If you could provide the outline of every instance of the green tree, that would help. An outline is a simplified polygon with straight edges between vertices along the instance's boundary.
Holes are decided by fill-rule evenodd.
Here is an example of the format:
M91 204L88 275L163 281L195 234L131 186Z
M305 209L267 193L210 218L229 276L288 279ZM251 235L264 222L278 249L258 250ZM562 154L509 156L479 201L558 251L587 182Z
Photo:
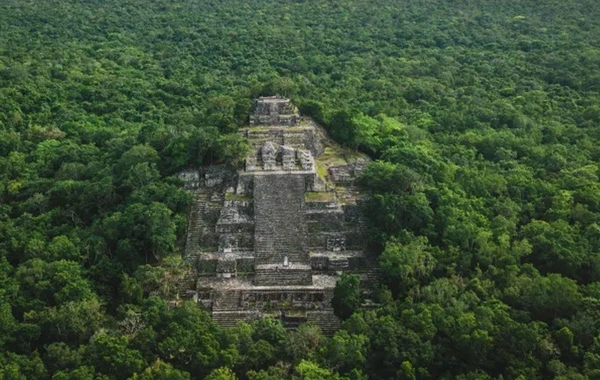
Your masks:
M341 319L346 319L351 316L354 311L360 306L361 299L360 278L357 274L348 274L344 273L339 279L336 284L332 301L332 305L334 309L334 313Z
M402 290L406 291L414 286L427 280L431 275L436 266L436 261L432 254L428 251L430 248L426 237L418 237L413 239L407 244L400 244L393 242L388 242L380 258L380 267L383 269L388 281L389 286L397 291Z
M178 368L190 373L191 377L199 377L206 376L213 368L223 366L232 366L238 358L238 351L231 345L222 345L219 337L218 330L206 312L192 303L185 303L180 307L175 309L165 315L154 328L157 333L157 352L161 358L169 358L170 362Z
M231 371L231 369L225 367L221 367L212 371L205 379L210 380L236 380L237 376Z
M132 376L134 373L139 372L145 367L145 362L139 351L129 348L129 343L125 337L121 336L112 336L105 333L98 333L92 340L86 353L86 360L88 365L92 366L99 372L113 379L126 379Z
M346 373L356 369L362 369L366 362L366 358L369 340L367 336L360 334L350 334L345 330L337 331L327 345L326 352L326 356L330 364L342 373Z
M252 336L255 341L262 340L267 342L277 349L280 349L284 344L286 340L286 331L280 320L272 318L262 318L252 322L253 334Z
M143 372L134 374L130 379L133 380L190 380L190 374L176 369L169 364L158 360L151 365L151 366L146 368Z
M101 374L96 373L94 367L86 366L82 366L71 371L60 371L55 374L52 378L52 380L107 380L111 378Z
M286 350L291 358L296 363L303 359L309 360L316 355L324 339L322 335L321 330L318 326L310 323L306 323L299 326L296 332L290 334L286 343L287 345Z

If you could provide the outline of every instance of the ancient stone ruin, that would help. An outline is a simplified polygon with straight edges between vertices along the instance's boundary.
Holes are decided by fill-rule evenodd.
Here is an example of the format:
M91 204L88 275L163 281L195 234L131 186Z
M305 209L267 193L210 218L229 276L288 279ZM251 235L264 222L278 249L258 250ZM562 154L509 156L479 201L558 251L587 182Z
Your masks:
M330 301L337 278L342 272L351 271L360 274L365 282L373 279L374 267L364 255L364 227L359 208L360 197L352 182L368 161L365 157L355 153L344 155L342 150L326 138L322 130L309 119L301 117L289 99L274 97L262 97L254 101L248 128L241 131L248 140L252 148L243 168L238 171L219 166L205 167L186 171L180 175L196 199L190 212L185 256L194 268L195 288L185 293L211 312L214 320L224 326L234 325L237 321L266 316L281 318L286 326L293 327L303 322L313 321L327 333L339 328L339 320L334 316Z

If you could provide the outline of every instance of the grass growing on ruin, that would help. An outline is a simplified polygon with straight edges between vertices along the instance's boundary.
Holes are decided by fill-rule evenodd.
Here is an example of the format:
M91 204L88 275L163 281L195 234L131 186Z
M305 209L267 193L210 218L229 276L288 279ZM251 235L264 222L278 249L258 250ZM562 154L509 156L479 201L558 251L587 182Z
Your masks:
M346 165L357 160L361 158L366 158L366 156L359 152L345 148L343 148L337 145L333 145L325 147L323 154L317 158L317 163L321 163L327 167L332 166L339 166Z
M345 157L346 153L344 149L338 146L329 146L325 148L323 154L319 156L318 160L330 166L336 166L348 164L347 163L344 157Z
M246 201L250 200L250 197L246 195L235 194L231 193L227 193L226 195L225 193L225 199L228 200L233 200Z
M318 175L323 179L326 180L328 176L328 167L333 166L345 165L347 163L344 159L339 153L341 152L341 148L334 146L325 147L324 152L317 158L315 163L316 165Z
M316 164L317 173L319 176L320 177L325 180L328 174L328 167L323 163L319 161L317 161Z
M324 152L316 160L317 173L322 179L327 180L328 174L328 168L334 166L343 166L362 158L366 158L365 155L356 151L341 147L338 145L325 146ZM333 186L333 185L329 180L328 182Z
M306 201L319 202L326 202L333 201L334 199L334 194L331 192L309 192L305 193L305 199Z

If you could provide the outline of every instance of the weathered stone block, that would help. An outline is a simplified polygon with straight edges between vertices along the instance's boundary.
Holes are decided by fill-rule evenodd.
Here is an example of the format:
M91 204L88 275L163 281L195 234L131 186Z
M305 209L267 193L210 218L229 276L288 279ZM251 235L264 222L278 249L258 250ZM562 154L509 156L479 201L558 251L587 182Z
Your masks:
M280 286L303 285L308 285L312 284L312 274L310 265L295 265L286 267L277 265L256 265L256 276L254 280L254 285L259 286Z
M200 259L197 263L197 269L200 275L216 275L217 271L217 260L215 259Z
M250 125L270 125L293 126L298 125L299 119L296 108L289 99L274 97L262 97L253 101L253 113L250 117Z
M254 262L254 257L244 257L242 258L238 258L236 259L236 263L237 275L240 276L245 276L250 275L255 273Z
M334 252L343 251L346 249L345 238L344 236L338 236L332 236L328 237L327 242L327 250L330 251Z
M219 275L225 277L234 276L236 273L236 260L234 259L230 259L221 258L217 261L217 265L216 269L218 277Z
M328 271L329 267L329 258L326 256L312 256L311 259L311 267L313 270L322 272L324 271Z

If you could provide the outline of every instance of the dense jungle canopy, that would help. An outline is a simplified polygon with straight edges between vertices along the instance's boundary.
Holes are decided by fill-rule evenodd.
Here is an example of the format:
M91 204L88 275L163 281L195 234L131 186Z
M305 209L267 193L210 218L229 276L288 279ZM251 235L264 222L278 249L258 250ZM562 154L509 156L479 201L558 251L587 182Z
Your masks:
M600 2L590 0L5 0L0 2L0 379L100 380L115 379L600 379ZM336 291L337 314L345 318L343 330L328 338L310 324L288 333L277 320L266 319L227 330L216 327L205 312L191 304L169 309L165 299L185 268L180 256L190 199L174 175L184 167L215 163L235 164L244 154L245 146L235 131L246 122L252 97L274 93L291 97L303 112L321 123L338 142L375 158L361 180L367 199L371 245L383 271L381 286L370 291L378 307L363 309L355 277L343 276Z

